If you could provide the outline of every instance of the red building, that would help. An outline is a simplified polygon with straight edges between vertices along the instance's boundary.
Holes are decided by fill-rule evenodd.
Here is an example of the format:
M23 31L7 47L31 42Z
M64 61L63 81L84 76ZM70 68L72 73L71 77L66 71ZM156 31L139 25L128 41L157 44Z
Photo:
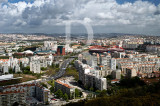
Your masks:
M58 46L57 49L57 55L65 55L65 50L64 46Z

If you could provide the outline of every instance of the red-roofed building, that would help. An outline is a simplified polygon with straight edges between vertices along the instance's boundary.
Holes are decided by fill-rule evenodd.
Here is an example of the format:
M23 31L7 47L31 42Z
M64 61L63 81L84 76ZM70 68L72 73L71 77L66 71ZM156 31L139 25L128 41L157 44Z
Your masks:
M67 84L61 80L56 80L55 83L55 89L56 91L60 89L62 92L67 94L69 98L74 98L75 88L70 86L71 85Z

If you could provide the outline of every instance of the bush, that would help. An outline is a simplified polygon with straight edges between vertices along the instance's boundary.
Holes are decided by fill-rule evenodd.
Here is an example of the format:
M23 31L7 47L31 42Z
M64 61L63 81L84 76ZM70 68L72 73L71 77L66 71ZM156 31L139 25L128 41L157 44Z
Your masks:
M43 71L47 70L47 68L43 67L41 67L42 72Z
M40 83L43 87L48 88L46 84L41 82L42 83Z

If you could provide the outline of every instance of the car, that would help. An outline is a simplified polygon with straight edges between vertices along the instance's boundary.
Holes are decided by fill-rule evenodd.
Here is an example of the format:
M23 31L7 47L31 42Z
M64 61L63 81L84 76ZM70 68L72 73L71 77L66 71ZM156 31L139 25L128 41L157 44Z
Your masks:
M50 99L56 101L58 101L54 98Z

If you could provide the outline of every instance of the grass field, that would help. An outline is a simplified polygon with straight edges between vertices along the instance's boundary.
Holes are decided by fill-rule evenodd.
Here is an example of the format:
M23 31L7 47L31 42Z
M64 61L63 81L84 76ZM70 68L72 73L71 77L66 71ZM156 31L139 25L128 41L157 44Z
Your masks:
M48 67L48 70L44 73L49 76L51 75L55 75L57 71L58 73L59 69L60 68L56 68Z
M71 66L71 67L66 69L66 74L65 72L64 76L73 76L77 82L79 77L78 71L74 68L76 67Z
M37 79L36 76L29 75L21 74L14 74L14 77L22 77L21 82L24 82L33 80Z

